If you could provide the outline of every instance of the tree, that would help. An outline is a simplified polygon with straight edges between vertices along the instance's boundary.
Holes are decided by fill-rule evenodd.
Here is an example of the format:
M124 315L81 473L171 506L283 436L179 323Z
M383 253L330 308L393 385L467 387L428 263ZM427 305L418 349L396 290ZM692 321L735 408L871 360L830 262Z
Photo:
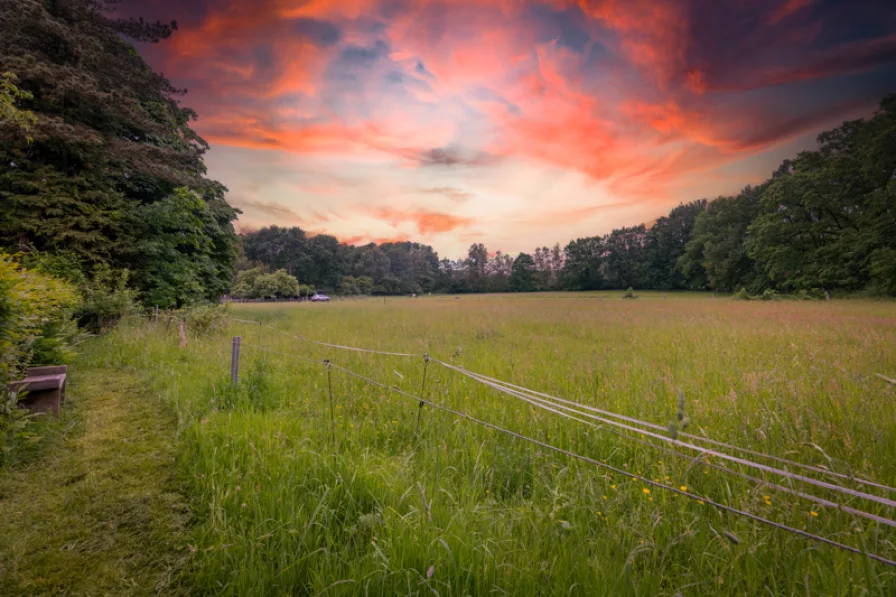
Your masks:
M685 278L676 263L685 251L686 245L690 239L697 218L706 209L707 201L703 199L675 207L667 216L659 218L647 232L645 243L644 265L641 274L641 284L645 287L664 289L676 289L685 287Z
M509 279L509 285L511 290L517 292L533 292L536 288L536 275L535 262L531 255L524 253L520 253L514 261L512 268L512 272Z
M483 292L486 288L486 269L488 261L488 252L485 246L481 242L470 246L467 259L464 263L466 274L468 290L472 292Z
M71 254L88 276L104 263L117 270L131 269L131 283L154 295L185 298L201 287L197 278L228 280L233 266L235 235L230 225L238 213L224 202L224 186L205 178L204 154L209 146L189 126L197 114L179 103L182 92L148 67L128 41L157 42L172 35L176 25L114 18L99 0L0 0L0 72L5 73L0 84L0 163L10 166L0 169L0 247ZM135 250L148 244L156 251L177 253L180 249L159 247L159 236L150 241L142 236L153 226L134 225L145 208L167 200L179 188L188 188L202 198L211 217L208 271L195 274L170 268L164 276L157 270L151 280L143 279L145 257ZM174 288L183 281L189 288Z
M604 240L605 250L602 256L600 271L607 287L615 289L624 289L630 287L642 287L646 286L643 275L644 271L644 257L647 232L645 224L638 226L613 230Z
M706 209L697 216L691 237L676 264L687 287L697 289L708 288L731 292L743 287L754 293L760 292L768 286L768 279L747 252L746 245L749 227L759 212L759 202L766 185L755 187L748 186L735 197L720 197L708 203Z
M360 292L355 278L351 276L345 276L342 280L339 287L338 291L340 295L350 296L360 294Z
M18 102L33 100L33 94L18 88L15 84L18 79L16 75L10 72L0 73L0 125L10 125L25 135L37 121L36 116L30 111L21 109L17 106ZM33 140L29 137L25 136L28 142Z
M896 246L896 191L896 95L882 100L879 110L872 119L845 122L839 128L819 134L819 150L804 152L776 173L761 198L761 212L749 228L748 252L759 264L774 285L784 289L836 288L855 290L871 286L887 287L888 268L882 263Z
M300 290L298 281L284 270L280 269L270 274L264 274L256 278L255 283L255 296L259 298L291 298L299 296Z
M221 216L195 192L182 187L164 200L137 209L135 227L138 223L142 229L137 249L139 260L137 265L138 281L146 304L165 308L178 307L203 301L215 301L230 288L236 252L236 245L227 215ZM229 254L228 261L222 261L220 253Z
M565 256L565 261L561 275L564 287L570 290L595 290L603 287L604 281L601 272L601 260L606 249L604 240L600 237L587 237L571 241L564 250Z
M372 292L374 287L374 283L373 279L367 276L360 276L355 279L355 285L358 294L365 295L370 295Z
M243 248L248 259L264 263L275 269L285 269L288 274L301 276L307 273L312 264L308 251L305 232L296 227L288 228L283 228L276 226L269 226L255 232L243 234Z

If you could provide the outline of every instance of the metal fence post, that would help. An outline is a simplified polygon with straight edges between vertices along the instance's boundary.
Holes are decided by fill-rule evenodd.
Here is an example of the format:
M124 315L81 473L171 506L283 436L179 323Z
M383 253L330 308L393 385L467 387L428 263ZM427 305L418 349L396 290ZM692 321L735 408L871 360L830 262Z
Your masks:
M424 368L420 393L421 398L425 399L425 391L428 365L430 361L429 355L425 353L424 358ZM421 400L419 403L418 414L415 431L415 434L419 432L420 422L422 413L422 409L425 403Z
M238 383L239 373L240 342L241 342L241 337L233 337L232 352L231 375L232 383L235 387Z
M325 360L324 362L326 366L327 379L330 407L331 439L334 449L336 445L335 430L335 415L333 394L331 376L331 364L329 360ZM335 451L334 456L335 458Z

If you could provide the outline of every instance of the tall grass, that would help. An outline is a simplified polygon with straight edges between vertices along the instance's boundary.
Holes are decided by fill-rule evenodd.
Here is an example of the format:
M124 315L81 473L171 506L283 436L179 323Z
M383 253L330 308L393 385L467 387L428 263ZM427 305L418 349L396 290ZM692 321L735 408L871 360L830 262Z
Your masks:
M197 513L188 583L198 592L231 595L883 595L896 593L896 570L711 508L556 454L424 406L417 434L418 403L331 369L335 417L331 419L326 367L257 349L327 360L417 395L420 391L424 358L383 357L320 347L257 325L233 323L207 337L190 335L185 350L163 325L127 325L92 347L94 360L139 371L179 414L182 470ZM871 302L763 303L646 294L636 302L591 295L402 299L237 307L235 316L264 322L288 333L333 343L431 355L486 375L664 425L675 418L681 391L693 432L757 450L896 485L896 405L893 388L872 375L896 371L896 304ZM893 530L794 497L606 432L546 413L431 362L425 392L434 401L532 437L777 521L896 559ZM242 336L241 382L236 390L229 384L231 336ZM815 493L892 518L888 508L814 489Z

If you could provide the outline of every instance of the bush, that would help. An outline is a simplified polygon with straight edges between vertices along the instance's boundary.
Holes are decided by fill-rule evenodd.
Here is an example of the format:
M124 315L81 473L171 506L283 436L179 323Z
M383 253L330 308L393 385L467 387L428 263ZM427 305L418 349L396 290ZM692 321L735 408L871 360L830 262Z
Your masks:
M753 298L747 291L746 289L742 287L732 296L733 300L752 300Z
M189 330L203 334L208 334L216 329L224 326L229 315L229 311L227 305L217 305L213 306L197 306L185 309L175 313L174 317L180 319L184 319L186 325Z
M630 286L623 295L622 299L634 299L638 298L636 294L634 293L634 289Z
M126 269L115 272L108 265L102 264L94 268L92 279L82 284L81 289L83 301L77 315L81 322L92 327L95 333L101 333L121 319L137 312L136 297L136 292L128 287L129 273Z
M0 253L0 382L4 385L23 368L37 360L41 363L65 363L71 358L71 346L80 335L73 321L73 317L80 304L79 296L73 285L63 280L23 267L10 256Z
M261 267L238 272L231 294L236 298L244 299L265 298L292 298L300 295L300 287L296 278L290 275L284 270L278 270L272 273L267 273L266 269Z
M25 447L37 443L41 438L32 431L30 424L38 415L19 407L17 394L4 389L0 394L0 469L17 461Z
M799 291L796 296L797 299L802 300L825 300L825 295L823 290L816 288L807 290L805 289Z

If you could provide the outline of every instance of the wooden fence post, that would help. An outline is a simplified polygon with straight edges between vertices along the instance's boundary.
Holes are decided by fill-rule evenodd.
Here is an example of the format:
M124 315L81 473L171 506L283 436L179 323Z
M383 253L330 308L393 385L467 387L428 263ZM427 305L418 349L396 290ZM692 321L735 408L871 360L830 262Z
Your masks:
M185 348L187 344L185 329L185 323L183 319L179 319L179 330L180 344L180 348Z
M155 306L154 317L154 323L158 323L159 313L159 309L158 305Z
M235 387L238 383L239 373L240 345L241 337L233 337L232 352L231 375L232 383Z

